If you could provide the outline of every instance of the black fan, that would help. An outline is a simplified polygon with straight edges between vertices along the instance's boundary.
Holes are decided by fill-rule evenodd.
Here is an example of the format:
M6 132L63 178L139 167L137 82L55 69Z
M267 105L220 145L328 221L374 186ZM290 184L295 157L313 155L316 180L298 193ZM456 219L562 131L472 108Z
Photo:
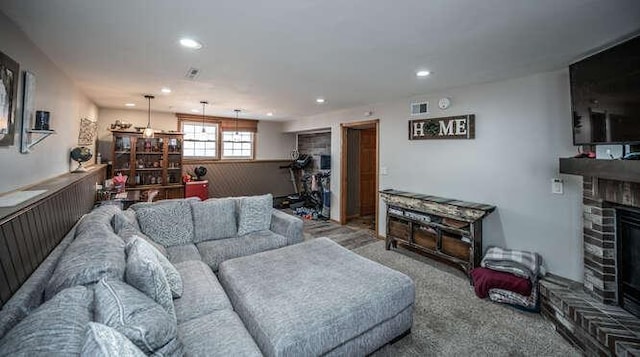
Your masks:
M207 170L206 168L202 166L199 166L194 169L194 172L197 178L195 179L198 181L199 181L207 174Z

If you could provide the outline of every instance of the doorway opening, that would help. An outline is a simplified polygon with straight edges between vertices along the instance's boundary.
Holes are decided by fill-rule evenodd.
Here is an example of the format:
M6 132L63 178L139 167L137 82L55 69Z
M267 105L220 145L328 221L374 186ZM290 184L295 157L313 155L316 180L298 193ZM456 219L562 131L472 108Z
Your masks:
M366 121L341 124L341 150L341 198L340 223L354 225L363 228L374 230L377 236L378 228L378 161L379 131L379 119Z

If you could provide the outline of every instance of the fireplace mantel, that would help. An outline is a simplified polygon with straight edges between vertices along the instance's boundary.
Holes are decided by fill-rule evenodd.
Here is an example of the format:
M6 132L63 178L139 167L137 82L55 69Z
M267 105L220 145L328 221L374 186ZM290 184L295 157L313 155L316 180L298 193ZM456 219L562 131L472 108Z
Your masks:
M600 159L578 158L559 158L559 173L601 178L620 181L640 183L640 161L636 160L612 160Z

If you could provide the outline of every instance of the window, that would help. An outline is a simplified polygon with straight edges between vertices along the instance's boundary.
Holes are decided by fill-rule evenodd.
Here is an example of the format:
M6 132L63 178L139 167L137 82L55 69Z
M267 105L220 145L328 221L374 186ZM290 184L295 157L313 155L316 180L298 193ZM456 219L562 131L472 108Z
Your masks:
M249 159L253 158L253 132L240 131L236 133L235 131L223 131L223 136L222 159Z
M186 158L217 158L218 124L210 123L182 121L182 132L184 133L183 150L183 156Z
M185 160L216 160L225 159L229 160L240 159L253 159L255 155L255 144L258 120L242 119L236 120L232 118L209 116L203 117L199 115L176 113L178 120L178 130L183 133L183 156Z

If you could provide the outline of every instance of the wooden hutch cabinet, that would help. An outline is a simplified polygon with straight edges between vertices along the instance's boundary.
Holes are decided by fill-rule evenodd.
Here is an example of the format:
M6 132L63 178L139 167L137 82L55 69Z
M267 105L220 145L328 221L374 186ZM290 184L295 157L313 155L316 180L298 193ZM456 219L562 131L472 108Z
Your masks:
M495 206L450 199L389 189L380 192L383 199L387 203L386 226L386 250L397 246L398 242L407 246L413 248L426 255L456 266L467 274L474 268L479 266L482 256L482 221L484 217L495 210Z
M184 194L182 180L182 155L183 133L156 133L153 138L143 138L142 133L127 131L113 131L112 153L113 171L114 175L121 173L128 176L126 190L135 191L158 190L157 199L182 198Z

